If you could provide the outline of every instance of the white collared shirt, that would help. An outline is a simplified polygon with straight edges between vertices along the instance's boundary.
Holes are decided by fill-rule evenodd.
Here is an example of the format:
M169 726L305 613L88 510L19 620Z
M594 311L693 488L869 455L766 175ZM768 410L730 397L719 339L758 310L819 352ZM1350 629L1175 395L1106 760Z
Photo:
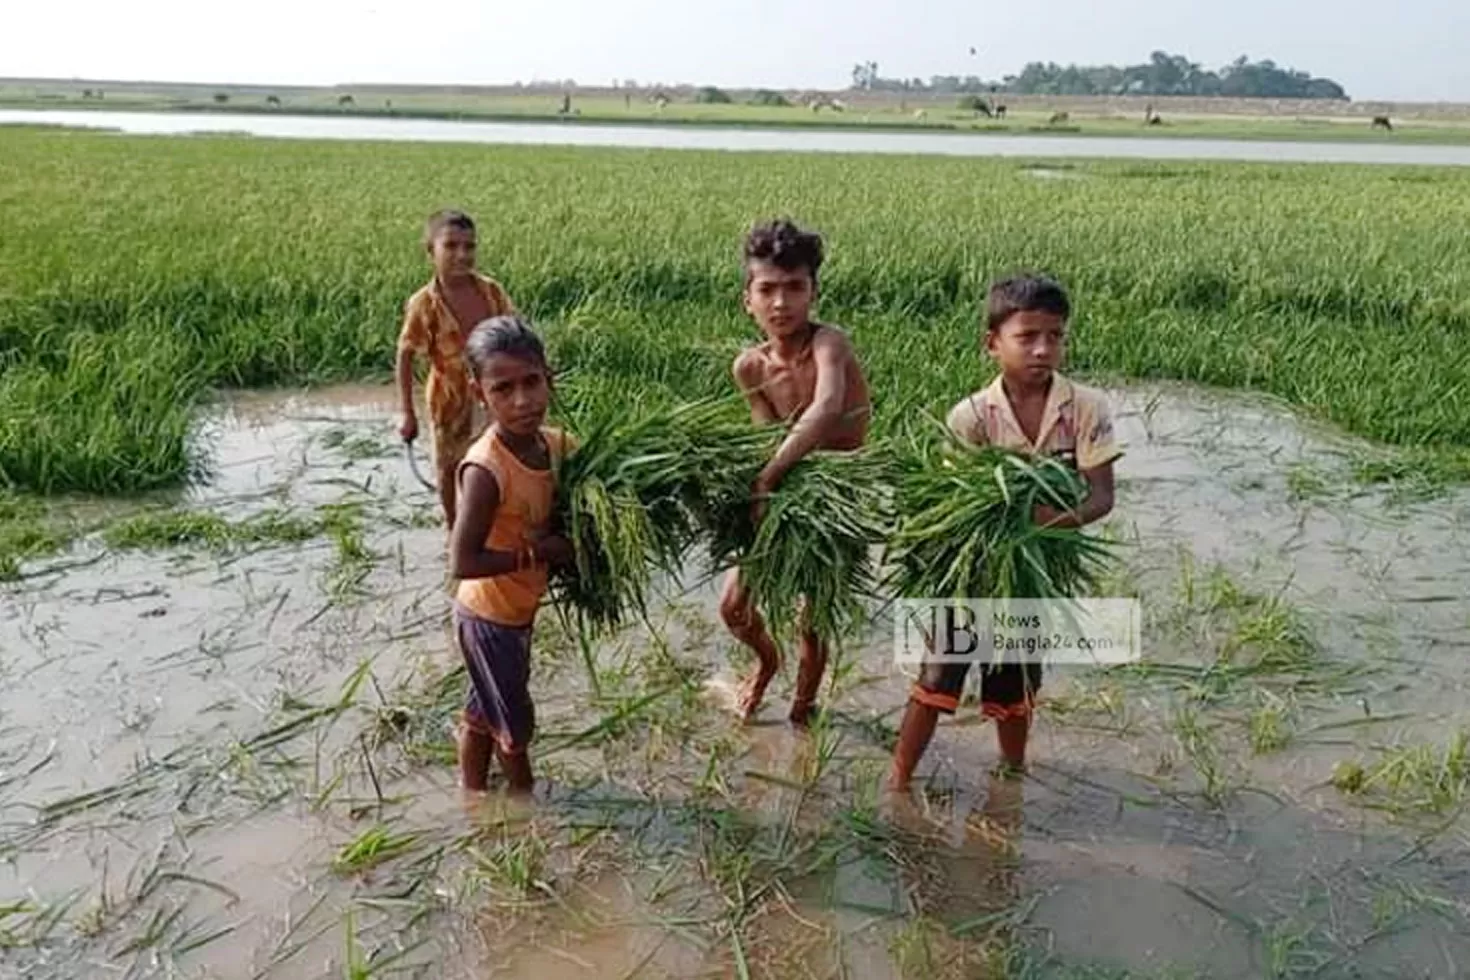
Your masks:
M1037 440L1033 443L1022 430L999 376L987 387L968 396L953 407L947 418L947 426L960 438L977 445L989 444L1030 454L1055 456L1082 470L1095 469L1116 459L1124 453L1116 441L1112 419L1106 396L1100 390L1074 383L1057 372L1053 377Z

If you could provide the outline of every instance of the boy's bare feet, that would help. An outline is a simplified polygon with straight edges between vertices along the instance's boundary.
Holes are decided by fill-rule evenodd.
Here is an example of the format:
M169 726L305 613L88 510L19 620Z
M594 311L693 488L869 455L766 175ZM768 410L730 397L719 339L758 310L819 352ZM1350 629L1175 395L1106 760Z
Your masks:
M811 727L819 718L821 711L814 701L797 699L793 701L788 718L790 723L801 730Z
M741 687L736 706L737 713L743 722L751 722L758 712L769 684L777 672L777 664L760 663L755 672Z

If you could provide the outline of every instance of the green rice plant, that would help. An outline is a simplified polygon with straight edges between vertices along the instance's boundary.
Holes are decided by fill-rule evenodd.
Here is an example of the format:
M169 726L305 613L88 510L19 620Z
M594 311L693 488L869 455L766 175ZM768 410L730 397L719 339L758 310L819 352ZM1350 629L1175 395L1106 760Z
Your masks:
M332 863L333 870L340 874L357 873L402 855L418 845L421 835L412 832L395 834L389 827L379 824L369 828L340 848Z
M1280 751L1290 744L1292 737L1292 705L1287 699L1275 695L1268 691L1262 690L1259 695L1259 702L1249 717L1249 739L1252 750L1256 755L1265 755Z
M213 450L196 414L213 390L387 377L403 299L428 277L421 251L411 246L423 216L446 199L498 218L480 230L485 266L546 329L553 355L592 389L685 401L730 392L729 361L752 333L735 297L740 275L733 233L777 202L825 232L835 258L823 276L823 315L849 327L876 396L875 435L890 435L910 409L934 410L983 380L973 352L985 281L1019 264L1056 270L1078 300L1070 368L1082 375L1171 379L1269 393L1308 413L1422 461L1459 460L1444 475L1461 481L1470 420L1458 402L1470 364L1469 258L1455 232L1470 215L1470 172L1392 168L1109 162L1078 163L1071 181L1038 181L1010 161L769 154L756 169L741 155L563 148L142 137L3 128L0 143L0 251L0 483L49 494L72 491L125 494L199 477ZM1359 475L1411 484L1400 462ZM292 235L279 234L281 215L291 215ZM218 193L221 172L237 193Z
M1111 546L1076 530L1037 526L1033 517L1038 506L1045 505L1059 511L1074 511L1083 500L1086 485L1074 471L1052 459L1031 457L998 447L974 447L953 438L911 437L901 462L897 499L901 516L890 546L890 588L898 596L929 599L1006 598L1065 598L1087 594L1101 578L1113 554Z
M854 634L867 619L865 602L878 596L879 575L876 554L885 542L892 522L888 487L893 469L885 446L874 444L856 452L816 452L797 463L765 501L757 524L749 490L764 459L745 472L733 471L726 486L712 489L715 500L705 517L715 569L738 568L742 582L771 629L779 636L806 629L830 643Z
M1215 727L1201 720L1197 712L1190 708L1184 708L1175 713L1172 724L1179 746L1191 763L1200 781L1200 791L1206 801L1215 807L1223 804L1230 792L1230 788L1224 760L1217 740Z
M573 419L577 448L557 465L557 525L566 533L574 548L574 566L553 576L553 597L594 633L606 633L625 626L632 618L646 616L648 591L654 572L678 576L687 553L702 532L700 520L724 474L747 472L769 447L771 439L734 416L726 402L713 400L627 413L581 409Z
M102 530L102 540L110 548L117 550L150 550L194 546L220 551L236 547L263 544L289 544L308 540L322 532L324 521L314 517L304 517L281 510L271 509L241 520L231 520L215 513L196 511L165 511L140 513L118 520Z
M1382 749L1377 760L1367 765L1353 761L1340 762L1334 772L1332 781L1341 792L1361 798L1364 805L1385 810L1397 816L1443 813L1470 801L1470 729L1456 732L1442 750L1427 744L1420 744Z
M0 583L20 577L22 563L45 557L61 550L69 543L72 534L47 514L45 507L38 498L0 492Z
M533 832L516 834L503 834L487 844L469 843L464 848L473 861L472 876L495 890L521 899L534 891L548 887L545 883L546 865L549 849L546 841Z

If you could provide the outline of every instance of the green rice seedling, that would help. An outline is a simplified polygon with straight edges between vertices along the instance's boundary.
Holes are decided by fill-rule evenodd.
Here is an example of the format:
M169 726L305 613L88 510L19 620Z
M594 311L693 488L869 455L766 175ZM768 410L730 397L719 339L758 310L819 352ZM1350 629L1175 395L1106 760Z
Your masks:
M364 537L361 505L354 503L328 505L322 508L321 519L322 529L335 545L334 561L326 576L327 591L334 601L341 601L362 593L362 585L379 557L367 547Z
M399 856L414 848L419 843L421 835L412 832L396 834L387 826L379 824L365 830L339 850L332 863L333 870L340 874L357 873Z
M545 882L546 866L549 850L546 841L533 832L503 835L484 846L476 843L467 844L465 850L473 860L473 876L495 891L502 892L516 898L523 898L534 891L545 890L549 887Z
M706 516L715 568L738 567L743 583L768 625L778 635L790 635L807 628L830 643L855 634L868 617L865 603L878 595L879 574L875 554L885 542L892 522L888 487L892 473L890 457L880 443L850 453L815 453L798 463L764 502L758 525L755 521L749 491L759 467L716 489L717 501Z
M1292 740L1290 704L1283 698L1264 690L1259 697L1260 702L1250 715L1249 724L1249 738L1252 750L1257 755L1265 755L1283 750Z
M1224 802L1230 791L1225 765L1216 736L1215 728L1203 722L1194 710L1185 708L1177 712L1173 719L1173 727L1180 747L1193 766L1200 781L1200 791L1206 801L1212 805L1219 806Z
M239 521L233 521L215 513L183 511L145 512L121 519L103 529L102 540L110 548L117 550L149 550L193 546L222 551L235 547L274 543L287 544L308 540L322 532L323 523L320 519L304 517L280 510L272 509Z
M1379 758L1367 766L1350 760L1340 763L1334 772L1333 783L1342 792L1362 798L1364 805L1385 810L1397 816L1444 813L1465 803L1470 797L1470 729L1456 732L1443 749L1423 744L1381 750Z
M1113 555L1111 546L1077 530L1038 527L1032 516L1040 504L1062 511L1074 510L1081 504L1086 487L1074 471L1051 459L1036 459L996 447L973 447L952 438L911 437L901 459L898 492L900 519L889 549L890 589L898 596L929 599L1006 598L1065 598L1087 594L1100 579Z
M69 899L47 902L43 902L32 899L23 899L0 903L0 950L14 949L39 946L46 942L76 900L75 896Z

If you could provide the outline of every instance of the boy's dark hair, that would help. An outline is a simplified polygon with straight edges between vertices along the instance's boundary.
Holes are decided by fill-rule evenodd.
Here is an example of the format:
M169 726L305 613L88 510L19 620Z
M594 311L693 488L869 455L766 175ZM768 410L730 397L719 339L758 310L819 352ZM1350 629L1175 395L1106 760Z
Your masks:
M1022 274L994 282L990 288L987 300L987 331L999 330L1014 315L1025 312L1043 312L1053 314L1067 320L1071 313L1071 305L1064 287L1057 281L1044 275Z
M424 232L424 243L426 247L432 244L436 237L447 228L453 228L472 233L476 230L473 219L463 211L447 209L433 213L426 221Z
M476 378L482 377L485 367L493 356L503 354L538 363L543 367L548 367L543 343L527 322L519 316L509 315L489 318L475 326L466 342L465 356Z
M786 271L793 271L804 267L808 270L815 286L824 257L823 241L818 233L803 230L788 219L779 219L753 228L746 237L743 253L747 286L750 278L749 265L752 261L768 262Z

